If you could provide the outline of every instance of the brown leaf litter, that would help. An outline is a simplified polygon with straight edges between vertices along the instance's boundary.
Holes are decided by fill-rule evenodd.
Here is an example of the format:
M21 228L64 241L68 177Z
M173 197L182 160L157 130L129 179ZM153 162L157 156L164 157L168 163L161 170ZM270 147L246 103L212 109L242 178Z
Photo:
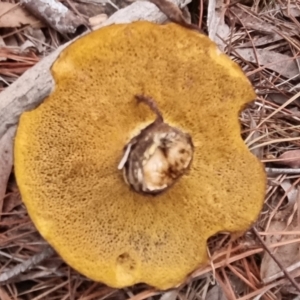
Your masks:
M293 278L298 282L300 277L299 260L300 231L299 226L299 192L300 172L292 172L300 168L298 157L300 146L300 95L296 87L299 83L299 20L300 10L298 1L249 1L244 5L236 4L236 1L226 1L219 11L215 1L211 0L207 2L199 1L203 11L195 10L191 11L193 19L207 32L215 32L222 42L223 50L240 64L253 83L258 95L256 101L240 114L240 118L243 125L243 138L251 150L259 156L268 169L268 184L264 208L256 225L260 234L267 246ZM252 299L295 299L298 293L279 267L269 256L251 231L233 241L224 233L210 238L208 245L211 261L210 265L195 271L186 283L170 292L164 293L143 285L120 290L111 289L101 284L90 281L65 265L57 255L47 258L42 262L23 272L19 271L7 281L0 283L0 299L79 299L83 300L102 299L201 299ZM0 274L7 274L42 253L46 245L33 226L20 199L13 175L8 171L11 167L10 161L4 163L6 171L2 167L4 160L1 159L0 194L1 205L0 226ZM0 82L2 90L40 59L62 43L69 39L49 27L38 29L46 36L42 46L38 51L37 44L22 51L21 46L27 41L36 42L31 33L26 31L31 25L16 23L22 19L18 19L12 28L0 28L5 47L0 49ZM109 4L104 4L111 9L95 11L94 16L79 9L83 1L69 2L87 19L103 13L109 16L118 9ZM211 12L221 19L219 25L210 21L207 29L204 20L209 5ZM218 26L229 26L229 34L224 36ZM121 0L113 3L121 8ZM76 14L71 5L67 7ZM89 1L98 6L96 1Z

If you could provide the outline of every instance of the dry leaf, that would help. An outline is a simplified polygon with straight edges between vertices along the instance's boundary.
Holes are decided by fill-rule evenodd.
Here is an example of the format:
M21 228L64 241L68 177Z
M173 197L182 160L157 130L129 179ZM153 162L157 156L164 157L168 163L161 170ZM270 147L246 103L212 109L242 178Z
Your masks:
M39 28L43 27L43 26L42 22L33 16L26 10L20 6L12 3L4 2L0 2L0 28L7 27L9 28L13 27L17 27L28 24L35 28Z
M280 105L284 104L287 100L288 100L292 97L289 97L280 93L277 93L273 92L275 93L270 93L268 94L268 98L267 98L268 100L277 104Z
M285 152L279 156L278 161L274 161L276 164L288 166L292 168L300 168L300 150L291 150Z
M3 47L7 46L6 45L4 40L2 36L0 36L0 48Z
M261 19L261 18L252 11L251 11L246 7L242 5L238 5L236 6L232 6L230 10L232 11L235 16L237 16L236 20L238 23L240 19L242 21L241 25L248 29L254 30L263 33L271 35L275 34L276 36L275 30L277 30L277 28ZM231 16L230 18L231 20L235 17Z
M237 47L239 48L248 48L253 46L254 45L257 47L262 46L276 42L284 39L283 37L277 34L268 34L261 37L257 36L255 36L253 37L252 41L247 42Z
M12 126L14 127L9 128L5 134L0 141L0 195L0 211L2 211L2 207L3 199L5 195L7 187L7 183L10 175L13 163L13 141L15 134L16 126Z
M287 206L282 210L278 210L276 214L273 218L270 224L268 231L273 232L285 231L287 232L296 231L300 231L300 225L297 220L297 215L295 212L296 204L295 206L295 201L297 201L298 193L297 189L295 188L288 193L289 202ZM299 249L300 243L290 243L271 250L274 256L279 260L283 267L289 269L294 265L298 263L299 265L300 256ZM262 260L260 272L261 273L261 277L264 283L270 282L280 277L284 276L281 269L277 264L270 256L267 252L265 252ZM289 241L294 239L299 238L299 235L293 234L285 235L276 234L272 235L268 235L266 239L266 244L269 245L279 242ZM282 188L286 191L291 188L291 183L287 180L285 185L283 183ZM295 192L297 193L295 196Z
M200 31L202 31L194 24L192 24L188 23L183 14L181 10L177 5L172 2L168 0L147 0L149 1L157 6L161 12L165 14L169 20L180 25L189 29ZM192 1L188 0L186 1L186 5L187 4Z
M254 132L250 138L251 139L247 140L247 144L251 144L252 147L258 144L256 143L258 142L252 142L257 139L259 144L259 142L258 138L260 137L260 133L259 130L256 129L257 125L257 124L253 117L251 113L249 113L250 121L250 132L254 131ZM258 147L250 150L257 158L262 159L263 157L263 147Z
M298 195L298 191L295 186L293 186L290 180L284 180L280 185L283 190L287 193L288 203L288 205L294 205L297 200Z
M253 48L248 48L244 49L236 49L235 51L245 60L249 61L253 63L257 63L261 66L266 66L266 68L274 71L288 78L294 78L299 77L299 69L297 65L296 61L287 55L282 54L272 51L261 49L256 49L254 54ZM257 56L258 62L257 62L255 52ZM300 64L300 59L298 59L298 60Z
M12 212L12 210L16 208L18 206L22 204L21 196L20 196L19 192L10 192L5 198L3 208L3 212L6 213Z
M278 248L273 254L280 262L284 268L288 268L295 264L299 262L300 258L299 249L299 243L290 243L292 244L287 244ZM261 267L261 277L264 283L270 282L275 279L283 276L281 269L268 253L265 253L262 260ZM267 246L277 242L287 242L294 239L299 238L299 235L289 234L291 235L276 235L268 237L267 242L266 240ZM269 230L272 231L279 231L285 229L285 222L279 221L274 221L276 222L271 222ZM299 231L300 225L296 227L289 226L287 231Z
M300 13L299 4L298 6L294 4L289 4L285 7L281 7L281 10L285 16L285 17L290 18L291 16L294 17L300 17Z
M25 29L24 28L24 33L25 33L28 40L32 42L39 53L43 53L45 51L46 47L46 38L42 30L40 29L34 29L30 27L29 27Z
M9 36L5 38L4 37L4 41L6 45L7 46L11 48L18 48L19 46L19 44L15 36L16 35L11 35Z
M89 19L89 23L92 28L99 25L106 20L107 20L108 16L105 14L100 14L95 16L94 16L90 18Z
M32 48L36 48L34 43L28 40L26 40L20 47L20 51L23 52L24 52L29 49Z
M227 300L227 298L224 293L222 289L219 285L215 285L212 289L209 290L205 299L206 300Z
M0 49L5 47L6 45L4 40L0 35ZM7 57L6 56L2 56L0 52L0 63L2 61L6 61L7 59Z
M224 51L226 45L223 40L225 40L228 38L230 30L224 19L225 15L224 14L224 9L221 1L215 0L209 0L207 18L208 34L209 38L215 42L218 46L221 51Z
M4 289L5 288L0 288L0 299L3 300L11 300L12 298L8 295Z
M176 290L170 290L170 291L163 293L163 294L160 298L160 300L176 300L176 299L178 295L178 291Z
M182 8L182 13L184 18L188 23L192 23L192 17L190 12L188 6L186 6Z

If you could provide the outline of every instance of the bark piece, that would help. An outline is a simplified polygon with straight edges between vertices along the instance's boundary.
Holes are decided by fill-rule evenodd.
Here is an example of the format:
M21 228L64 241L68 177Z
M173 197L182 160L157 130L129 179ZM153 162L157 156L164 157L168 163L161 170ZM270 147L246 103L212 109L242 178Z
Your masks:
M224 13L225 9L221 1L211 0L210 0L208 4L207 26L208 28L208 35L218 46L220 50L224 52L225 46L226 48L226 44L225 42L229 35L230 31L229 27L225 22L225 15Z
M42 20L54 29L62 34L74 34L78 28L82 25L84 25L84 21L80 18L75 15L65 6L59 2L55 0L21 0L21 4L22 4L34 15L38 18Z

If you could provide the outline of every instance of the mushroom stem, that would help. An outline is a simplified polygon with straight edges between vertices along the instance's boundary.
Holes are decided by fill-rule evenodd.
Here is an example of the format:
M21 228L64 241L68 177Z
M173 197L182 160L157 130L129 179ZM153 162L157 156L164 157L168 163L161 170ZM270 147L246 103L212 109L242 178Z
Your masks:
M142 102L147 105L148 105L149 108L155 113L157 117L156 122L160 121L163 122L163 117L159 109L158 108L156 101L154 99L144 95L135 95L135 99L136 98L138 103Z
M143 95L136 95L137 100L146 104L156 115L156 120L143 129L139 134L131 139L124 148L124 153L120 163L118 169L123 169L123 174L125 182L134 190L139 193L156 195L164 191L175 183L188 169L191 163L194 149L190 134L185 133L180 130L165 123L162 115L154 99Z

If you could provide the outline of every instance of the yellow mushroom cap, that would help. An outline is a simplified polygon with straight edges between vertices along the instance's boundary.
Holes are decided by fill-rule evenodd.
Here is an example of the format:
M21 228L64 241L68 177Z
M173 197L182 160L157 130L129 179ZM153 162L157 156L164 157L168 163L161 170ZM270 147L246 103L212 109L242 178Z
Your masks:
M22 114L15 142L15 173L22 197L29 214L40 233L55 249L68 264L91 279L119 288L143 282L161 289L169 288L181 282L198 266L207 262L206 241L212 235L221 231L245 231L257 218L263 203L265 187L265 175L262 165L248 150L241 137L238 113L244 105L255 98L255 93L241 69L225 55L220 53L214 43L204 36L174 24L158 25L146 22L136 22L131 24L113 25L91 33L77 40L64 50L52 67L52 73L56 83L55 90L37 109ZM189 170L171 188L155 196L136 193L126 184L118 165L123 155L123 148L130 139L156 118L146 105L137 104L134 98L136 94L149 95L155 99L167 123L188 133L192 138L194 146L193 159Z

